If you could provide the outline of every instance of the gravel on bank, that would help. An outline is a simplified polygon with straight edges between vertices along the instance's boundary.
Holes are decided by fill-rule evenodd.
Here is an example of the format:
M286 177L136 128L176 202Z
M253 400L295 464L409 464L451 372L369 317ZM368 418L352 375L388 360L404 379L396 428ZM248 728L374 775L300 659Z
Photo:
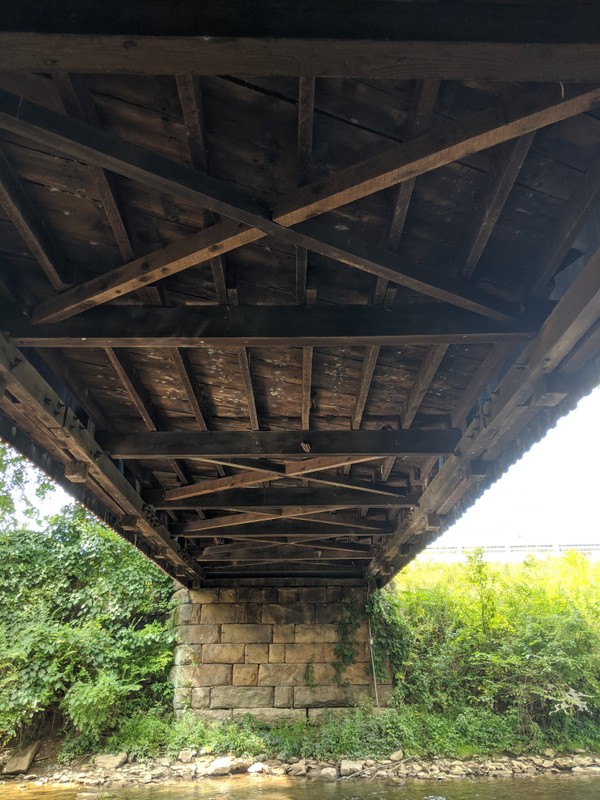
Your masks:
M560 756L547 749L541 756L524 756L472 757L464 760L439 757L427 760L419 758L405 758L402 751L393 752L389 758L377 761L370 759L346 759L331 761L291 758L285 761L266 758L240 758L232 756L216 757L185 748L176 758L163 757L151 760L130 760L126 753L90 756L73 766L48 765L42 770L35 771L35 763L31 773L11 778L0 776L0 787L7 784L29 786L82 787L82 797L91 797L94 789L133 787L137 785L160 785L205 780L237 774L287 776L324 782L361 779L387 781L400 784L409 779L447 781L480 778L529 778L545 774L600 775L600 755L580 752Z

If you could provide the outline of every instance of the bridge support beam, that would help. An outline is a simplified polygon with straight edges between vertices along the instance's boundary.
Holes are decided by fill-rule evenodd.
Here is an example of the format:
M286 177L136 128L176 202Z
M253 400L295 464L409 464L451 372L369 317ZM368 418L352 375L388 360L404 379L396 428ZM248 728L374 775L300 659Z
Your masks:
M289 581L280 580L281 585L243 585L195 590L180 589L176 593L177 644L173 674L176 711L190 710L201 719L219 721L251 714L261 721L272 724L319 718L325 711L358 705L369 700L384 706L389 699L391 684L389 679L375 686L371 664L368 626L364 613L366 590L364 586L333 585L325 580L320 584L289 586ZM343 660L351 660L342 669Z

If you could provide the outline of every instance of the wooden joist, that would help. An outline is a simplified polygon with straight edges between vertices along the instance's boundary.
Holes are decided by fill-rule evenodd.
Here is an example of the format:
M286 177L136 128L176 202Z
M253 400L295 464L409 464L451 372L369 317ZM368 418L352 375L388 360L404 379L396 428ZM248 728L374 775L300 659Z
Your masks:
M423 431L419 430L399 431L375 431L371 430L349 431L282 431L253 432L237 431L231 432L209 431L201 432L187 431L117 434L105 433L98 437L103 449L115 458L126 459L183 458L208 458L220 456L270 458L300 456L309 452L315 455L361 455L370 456L448 454L452 452L460 436L457 430Z
M149 5L138 0L125 4L110 0L100 17L92 0L64 2L59 18L40 13L36 4L29 0L12 9L3 22L0 38L0 69L45 71L49 69L72 70L88 73L128 73L158 75L193 73L205 75L352 76L374 79L442 78L455 80L598 80L598 11L592 2L574 4L566 15L562 4L547 4L540 10L535 3L469 3L469 14L456 14L456 3L368 2L314 4L305 0L284 7L274 1L253 3L252 15L240 14L236 4L178 4L176 15L165 0L155 0Z
M17 308L1 307L0 325L17 345L43 348L161 348L267 347L318 346L330 347L352 345L371 346L400 345L467 344L524 341L533 336L549 306L543 305L533 308L515 321L492 321L464 310L432 304L405 306L385 313L377 306L226 306L195 308L170 308L123 306L94 309L79 317L52 324L32 324Z

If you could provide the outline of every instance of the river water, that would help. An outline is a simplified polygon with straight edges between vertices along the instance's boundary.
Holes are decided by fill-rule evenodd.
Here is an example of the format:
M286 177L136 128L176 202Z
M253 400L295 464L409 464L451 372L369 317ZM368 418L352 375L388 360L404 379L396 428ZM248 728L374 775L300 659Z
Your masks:
M533 779L512 779L464 781L453 783L410 781L402 786L363 781L341 781L332 785L298 780L241 776L166 787L103 790L99 788L55 789L19 784L0 786L0 800L75 800L77 794L87 794L86 800L92 800L93 795L104 800L600 800L600 779L580 777L540 777Z

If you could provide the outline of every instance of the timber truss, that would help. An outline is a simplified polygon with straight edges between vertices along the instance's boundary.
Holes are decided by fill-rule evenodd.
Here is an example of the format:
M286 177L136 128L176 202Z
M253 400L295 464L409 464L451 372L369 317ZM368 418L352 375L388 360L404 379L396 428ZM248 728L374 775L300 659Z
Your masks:
M467 3L468 13L457 13L457 2L279 3L255 0L250 18L234 3L172 5L160 0L120 2L47 4L24 1L0 18L0 436L64 484L90 509L186 585L250 579L330 578L384 582L435 537L596 381L600 338L600 239L595 215L600 191L600 16L597 4L554 4L541 15L537 4Z

